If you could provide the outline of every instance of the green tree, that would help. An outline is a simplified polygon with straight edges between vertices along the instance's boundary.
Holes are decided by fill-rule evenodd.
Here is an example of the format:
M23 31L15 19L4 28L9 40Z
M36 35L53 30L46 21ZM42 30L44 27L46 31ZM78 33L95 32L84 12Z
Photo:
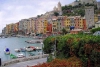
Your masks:
M58 12L54 12L54 16L59 16L59 13Z
M62 33L63 35L68 33L64 27L62 30Z

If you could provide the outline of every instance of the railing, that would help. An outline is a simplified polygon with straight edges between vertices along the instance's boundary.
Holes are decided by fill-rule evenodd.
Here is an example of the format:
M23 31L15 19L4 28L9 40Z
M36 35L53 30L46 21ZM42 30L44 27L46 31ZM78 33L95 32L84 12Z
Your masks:
M49 54L42 54L44 55L39 55L27 57L14 59L8 61L2 62L2 66L4 66L16 63L27 61L32 60L43 58L45 58L49 56Z

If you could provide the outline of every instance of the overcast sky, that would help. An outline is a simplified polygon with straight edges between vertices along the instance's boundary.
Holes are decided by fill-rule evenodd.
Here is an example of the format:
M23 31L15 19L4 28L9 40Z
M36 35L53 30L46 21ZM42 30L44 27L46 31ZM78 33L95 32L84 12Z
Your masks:
M53 10L54 6L56 6L59 1L60 1L62 5L66 5L71 3L72 2L76 0L0 0L0 34L2 30L2 28L3 28L7 25L5 24L15 23L22 19L33 17L35 17L35 16L43 14L47 12L48 11L49 11Z

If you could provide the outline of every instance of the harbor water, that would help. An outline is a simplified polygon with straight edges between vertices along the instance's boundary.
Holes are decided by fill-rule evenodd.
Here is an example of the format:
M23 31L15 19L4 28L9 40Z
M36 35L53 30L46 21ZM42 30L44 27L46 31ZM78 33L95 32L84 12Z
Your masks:
M23 56L29 57L30 52L25 51L27 52L15 52L15 49L18 49L23 48L28 46L41 47L43 46L39 43L31 44L25 42L25 41L34 40L33 38L27 38L23 37L25 38L11 37L7 37L9 38L0 38L0 57L2 61L6 61L11 60L10 55L6 55L4 52L5 47L6 48L9 48L10 49L10 53L15 55L18 56L16 55L22 53L25 55ZM36 55L37 55L43 51L41 50L37 50L39 51L32 51L31 53L35 54Z

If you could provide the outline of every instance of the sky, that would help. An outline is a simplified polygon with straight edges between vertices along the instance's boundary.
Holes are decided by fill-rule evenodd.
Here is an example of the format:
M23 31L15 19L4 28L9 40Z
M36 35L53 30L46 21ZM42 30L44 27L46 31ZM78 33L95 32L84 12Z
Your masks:
M2 30L6 25L6 24L15 23L21 20L22 19L26 19L32 17L37 17L35 16L40 15L46 13L48 10L48 12L53 10L54 6L56 6L57 5L59 1L61 2L62 6L65 5L69 4L75 1L75 0L0 0L0 34Z

